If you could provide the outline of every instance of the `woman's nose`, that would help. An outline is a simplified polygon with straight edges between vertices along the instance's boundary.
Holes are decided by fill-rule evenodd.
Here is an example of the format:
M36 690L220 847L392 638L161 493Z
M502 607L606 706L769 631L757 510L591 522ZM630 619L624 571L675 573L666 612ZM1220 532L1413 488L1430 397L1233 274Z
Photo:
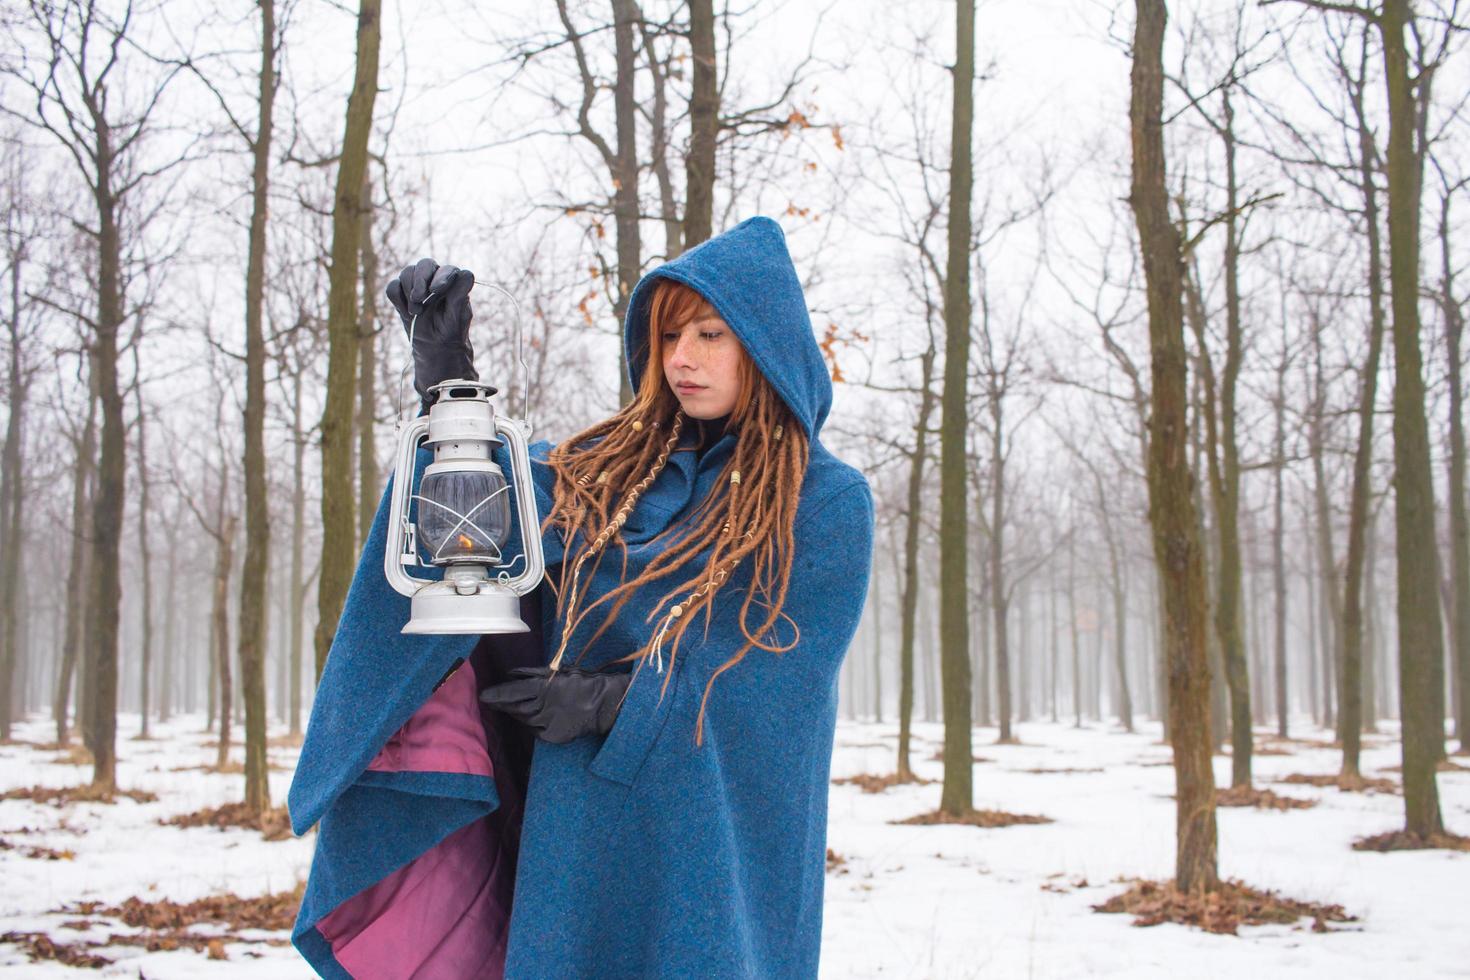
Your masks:
M670 358L671 363L680 366L692 366L695 362L693 345L686 333L681 333L679 337L673 342Z

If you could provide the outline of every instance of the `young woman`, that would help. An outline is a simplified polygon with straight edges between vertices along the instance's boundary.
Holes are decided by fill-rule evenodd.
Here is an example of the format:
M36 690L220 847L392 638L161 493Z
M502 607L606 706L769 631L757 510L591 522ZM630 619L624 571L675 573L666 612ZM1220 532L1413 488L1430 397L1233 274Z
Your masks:
M825 865L826 806L840 666L864 604L871 558L872 502L866 479L823 447L818 436L831 404L831 383L779 225L754 217L647 274L630 297L623 338L634 399L615 415L555 447L533 444L533 469L548 576L526 611L541 628L540 639L401 636L408 604L381 580L384 507L369 538L323 676L289 802L298 834L320 821L317 849L293 940L323 976L805 977L817 974ZM417 372L470 371L459 331L468 326L468 274L430 266L397 282L402 310L431 320L432 348L414 352ZM520 750L527 726L536 735L527 785Z

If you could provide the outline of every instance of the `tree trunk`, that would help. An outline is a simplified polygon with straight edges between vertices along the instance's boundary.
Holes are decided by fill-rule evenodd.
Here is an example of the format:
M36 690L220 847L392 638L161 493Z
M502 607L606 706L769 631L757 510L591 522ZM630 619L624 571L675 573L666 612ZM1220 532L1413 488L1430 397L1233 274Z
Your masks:
M1376 167L1378 154L1363 104L1361 89L1353 92L1358 132L1360 185L1364 203L1364 221L1368 246L1369 344L1367 359L1359 382L1358 403L1359 429L1354 459L1348 521L1348 535L1340 641L1342 660L1339 714L1343 752L1341 770L1343 776L1358 776L1360 768L1361 731L1363 727L1363 584L1372 483L1373 434L1378 375L1385 330L1382 254Z
M1327 395L1322 360L1322 336L1325 326L1314 314L1311 326L1313 365L1311 417L1308 426L1308 441L1313 473L1319 590L1319 604L1313 611L1320 619L1319 665L1324 727L1337 725L1334 703L1338 687L1341 633L1340 629L1342 602L1338 589L1336 555L1332 533L1332 507L1325 468Z
M974 679L977 716L973 721L979 726L989 726L993 724L993 712L991 667L992 661L991 613L989 607L989 561L983 538L977 547L980 551L976 564L980 578L977 591L979 598L977 602L979 607L975 620L977 624L979 653L977 670L979 675ZM976 506L983 506L983 500L979 495L980 480L976 479Z
M1250 626L1249 633L1251 696L1253 724L1262 725L1267 721L1266 706L1270 701L1270 678L1264 660L1267 647L1263 633L1265 604L1262 595L1261 577L1253 571L1247 575L1244 592L1247 598L1246 609ZM1253 537L1253 529L1247 533L1247 539Z
M1370 510L1366 535L1368 543L1363 595L1365 599L1363 613L1365 684L1369 694L1365 694L1365 703L1368 707L1365 717L1365 731L1376 731L1376 720L1388 713L1384 704L1389 686L1385 680L1380 682L1379 678L1386 675L1386 670L1379 670L1384 661L1381 653L1383 646L1380 641L1377 594L1376 590L1379 549L1372 546L1378 516Z
M1434 681L1445 653L1437 593L1438 579L1434 505L1419 335L1419 220L1422 150L1414 145L1418 118L1404 35L1410 16L1408 0L1384 0L1378 24L1382 36L1390 127L1388 154L1389 239L1394 351L1393 435L1394 441L1399 674L1402 711L1402 776L1407 832L1423 837L1443 831L1435 767L1443 748L1443 703Z
M213 658L218 726L216 770L223 772L227 767L231 735L231 715L233 704L233 692L229 650L228 595L230 573L233 560L233 542L236 520L235 516L224 514L224 490L222 486L220 496L217 547L213 581L211 611L211 637L214 643Z
M1068 551L1068 608L1070 619L1072 693L1074 721L1074 727L1080 728L1082 720L1082 693L1080 649L1079 613L1077 601L1075 535L1069 538Z
M1134 731L1132 701L1127 672L1126 592L1125 571L1120 546L1108 508L1108 489L1099 470L1091 468L1098 499L1098 505L1102 520L1104 538L1109 560L1109 590L1113 606L1115 667L1118 696L1114 706L1120 722L1128 733Z
M1239 523L1240 471L1236 436L1236 385L1242 362L1242 329L1238 277L1239 255L1239 222L1232 107L1228 88L1222 95L1226 154L1226 240L1224 260L1226 303L1226 354L1218 392L1220 413L1218 457L1212 453L1212 464L1218 458L1218 473L1211 466L1216 485L1214 494L1219 542L1220 573L1216 619L1230 698L1232 750L1232 787L1247 787L1251 784L1252 738L1251 695L1242 625L1242 565Z
M1240 360L1238 294L1235 298L1235 326L1227 325L1227 350L1223 376L1217 380L1209 351L1201 280L1197 267L1184 286L1188 302L1186 312L1199 348L1198 362L1204 460L1214 517L1212 563L1215 588L1214 619L1214 664L1224 681L1222 692L1217 681L1215 690L1228 696L1228 709L1216 693L1212 707L1222 712L1215 715L1217 737L1227 709L1232 747L1232 786L1250 785L1251 740L1250 697L1241 629L1241 564L1238 522L1239 472L1234 443L1234 388ZM1226 256L1227 307L1228 312L1233 257L1238 250L1231 232L1227 231ZM1233 164L1227 164L1227 213L1234 208Z
M22 240L12 247L10 258L11 288L8 377L9 411L3 451L0 455L0 741L10 741L17 688L15 683L18 660L18 636L20 568L23 500L22 445L29 378L22 365L21 280L24 273L26 242Z
M1128 681L1126 658L1127 645L1126 624L1126 587L1123 581L1121 566L1115 563L1113 571L1114 583L1111 590L1114 608L1114 631L1115 665L1118 690L1118 702L1115 707L1120 722L1126 731L1133 732L1133 707Z
M361 211L361 248L362 290L359 329L360 344L359 351L357 431L358 435L358 545L366 541L374 519L381 490L376 459L375 431L376 411L376 363L378 276L378 261L373 235L373 212L371 180L365 178Z
M265 383L265 345L262 325L269 197L270 152L273 129L273 106L276 89L275 60L277 41L273 0L258 0L261 13L261 55L258 97L259 121L253 147L253 208L250 222L246 282L246 395L244 417L245 546L240 592L238 652L244 701L244 802L248 812L258 815L269 808L265 658L267 633L267 575L270 541L270 519L267 492L267 461L264 446ZM222 760L227 749L228 725L221 729Z
M1287 604L1288 600L1285 557L1284 492L1286 461L1285 422L1286 404L1285 379L1290 360L1284 344L1282 358L1277 370L1274 412L1272 522L1272 557L1275 695L1278 737L1285 739L1289 736L1289 711L1287 657ZM1284 343L1288 320L1283 316L1282 321Z
M1033 618L1031 614L1032 594L1028 584L1019 584L1017 603L1017 630L1020 638L1015 659L1017 683L1015 718L1017 722L1030 721L1031 685L1030 667L1033 662L1032 631Z
M1439 234L1442 280L1440 300L1446 327L1448 351L1449 409L1449 476L1447 490L1449 499L1452 590L1451 616L1456 689L1455 707L1456 733L1461 754L1470 753L1470 522L1466 506L1466 450L1463 420L1463 390L1461 374L1461 342L1463 337L1464 315L1454 291L1454 270L1450 246L1450 194L1442 199Z
M167 571L165 591L163 638L160 652L158 714L159 722L167 722L172 715L175 695L175 655L176 608L182 605L177 590L177 560L173 560L178 554L177 524L173 523L170 528L168 553L172 559L167 562Z
M211 598L211 613L209 619L207 654L207 672L205 688L207 720L206 731L217 734L219 717L218 708L219 673L218 638L217 622L213 610L213 602ZM210 582L212 590L214 579Z
M1055 725L1059 720L1058 696L1059 692L1058 678L1060 657L1060 640L1058 606L1059 602L1054 570L1050 578L1048 618L1050 638L1049 643L1050 647L1049 682L1048 696L1051 722Z
M347 109L345 130L335 189L328 308L328 370L325 405L321 425L322 485L322 542L320 579L318 585L318 622L315 634L315 673L321 676L354 569L355 533L353 479L351 468L353 416L357 351L359 346L357 294L361 202L377 83L380 39L380 0L360 0L357 29L355 77Z
M1096 607L1098 611L1098 625L1094 636L1091 691L1092 695L1092 714L1100 723L1103 719L1103 710L1102 697L1106 674L1106 635L1103 627L1102 610L1106 608L1105 584L1099 577L1096 581Z
M919 544L923 507L923 475L928 453L927 444L928 426L933 404L929 383L936 351L931 342L921 361L921 400L915 430L915 446L910 458L903 553L904 566L901 605L899 727L897 779L910 782L914 776L911 766L911 732L914 697L914 675L916 616L920 585Z
M873 646L873 683L872 700L874 721L879 724L883 722L882 691L883 632L882 625L882 593L873 589L872 606L873 613L872 624L874 641ZM877 563L878 557L875 553L872 560L873 565Z
M293 378L292 425L293 478L292 501L292 534L289 602L290 606L289 673L289 731L292 736L301 735L302 681L302 657L305 597L304 572L305 501L304 462L306 442L302 418L302 371L298 370Z
M1152 377L1148 486L1154 545L1165 601L1171 708L1171 730L1176 778L1176 886L1187 893L1213 890L1218 882L1214 787L1209 736L1209 677L1205 648L1207 611L1202 557L1184 447L1188 437L1186 367L1181 300L1183 266L1179 233L1169 216L1162 117L1163 81L1162 50L1167 13L1163 0L1137 0L1130 112L1133 161L1130 203L1136 217L1147 284Z
M992 471L991 531L989 557L989 586L993 624L993 649L996 672L998 727L998 743L1007 744L1015 742L1011 726L1013 715L1008 621L1010 604L1003 562L1004 534L1004 460L998 435L993 439L991 463Z
M1419 219L1421 148L1414 147L1418 113L1404 38L1410 15L1408 0L1384 0L1378 28L1383 38L1383 73L1388 90L1388 211L1389 267L1394 315L1394 512L1398 535L1398 674L1404 732L1404 820L1406 832L1423 837L1444 831L1434 770L1444 747L1444 699L1435 687L1435 676L1446 655L1439 617L1439 574L1435 535L1435 495L1429 473L1429 424L1424 416L1424 385L1419 346Z
M690 248L711 237L713 224L713 196L719 103L715 17L713 0L688 0L691 55L693 64L690 103L690 144L686 162L686 194L683 247Z
M138 529L138 545L142 584L140 682L141 719L140 736L145 739L149 737L150 689L153 596L149 539L150 485L146 454L146 418L141 392L138 349L136 343L133 348L134 386L137 413L139 504Z
M182 688L184 696L183 701L183 710L188 713L194 712L198 703L199 689L198 676L201 659L206 665L214 664L213 647L207 642L203 647L204 657L188 656L183 659L184 674ZM209 617L190 615L186 621L184 644L186 650L195 651L201 649L198 639L201 617L207 621ZM185 589L191 599L197 594L196 582L191 577ZM212 731L212 718L206 725L206 731ZM202 603L193 606L200 609ZM208 670L212 677L212 665Z
M917 623L917 630L922 642L922 647L916 650L916 668L922 672L923 693L924 699L922 717L927 722L936 721L939 717L936 707L937 700L934 665L938 658L936 650L936 631L933 615L935 603L922 599L923 570L920 571L920 591L921 599Z
M621 330L631 293L641 274L641 251L637 127L635 27L642 18L636 0L612 0L616 65L614 92L614 110L616 133L616 150L612 167L617 257L618 291L613 307L614 318ZM632 389L627 376L626 352L622 352L620 344L619 375L619 405L626 405L632 400Z
M121 594L120 549L126 494L125 456L126 438L122 396L118 383L118 334L123 318L121 237L117 222L119 205L111 184L115 167L110 124L98 111L93 118L97 139L97 170L104 177L93 189L99 219L97 317L92 353L102 418L96 492L92 499L92 559L87 644L87 677L94 761L93 787L106 795L116 788L116 724Z
M1190 490L1195 516L1196 538L1200 543L1206 580L1205 612L1212 620L1211 583L1218 581L1218 536L1208 532L1205 523L1207 511L1203 492L1209 478L1200 474L1205 458L1205 428L1198 420L1204 418L1212 385L1204 383L1207 363L1201 362L1194 378L1192 406L1197 419L1188 436L1193 451L1190 466ZM1206 654L1210 680L1210 723L1209 734L1212 751L1218 750L1228 736L1228 696L1218 631L1212 629L1206 632ZM1185 296L1192 296L1192 280L1185 274L1184 281ZM1186 319L1196 304L1190 304L1183 308Z
M975 0L958 0L956 18L956 59L954 69L947 263L944 296L946 334L941 426L940 581L941 680L945 728L944 773L940 810L951 815L965 814L973 809L967 568L968 550L966 489L968 408L967 382L970 344L970 295L973 101L975 32ZM1008 722L1002 700L1002 726Z
M679 216L679 205L669 162L671 137L668 119L669 66L677 57L672 50L667 57L661 58L654 43L659 34L645 17L640 23L642 42L651 77L652 107L650 114L649 168L657 183L660 206L660 215L665 237L665 259L670 260L684 252L683 226Z

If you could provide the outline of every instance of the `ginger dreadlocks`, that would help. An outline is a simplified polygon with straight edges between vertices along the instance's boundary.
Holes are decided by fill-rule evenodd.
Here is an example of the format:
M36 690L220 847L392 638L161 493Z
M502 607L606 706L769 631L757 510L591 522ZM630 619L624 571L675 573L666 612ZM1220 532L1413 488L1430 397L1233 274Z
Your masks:
M634 399L610 418L592 426L551 450L547 463L555 470L554 505L542 528L558 527L567 542L588 541L574 556L568 551L556 588L558 617L565 625L550 668L557 670L572 634L589 612L608 601L613 605L589 646L607 629L636 590L680 573L684 576L658 602L649 618L659 620L649 643L617 661L655 659L662 673L665 644L671 665L659 697L667 687L682 636L699 610L704 610L707 636L715 597L737 564L748 559L754 574L738 616L744 644L712 674L704 690L696 726L696 744L701 744L705 708L715 678L741 661L752 647L781 654L800 641L800 629L782 610L790 579L796 510L810 452L805 433L791 411L747 355L740 360L740 391L727 426L737 432L737 445L714 488L686 520L658 535L671 541L636 579L626 581L578 612L610 540L627 549L619 533L642 493L655 481L678 444L687 420L663 375L663 334L714 310L696 290L672 280L659 281L650 302L647 358ZM797 631L790 643L780 646L764 638L782 617ZM765 608L764 620L752 631L749 616L756 603ZM708 549L713 550L706 562L695 560ZM592 562L584 580L583 565Z

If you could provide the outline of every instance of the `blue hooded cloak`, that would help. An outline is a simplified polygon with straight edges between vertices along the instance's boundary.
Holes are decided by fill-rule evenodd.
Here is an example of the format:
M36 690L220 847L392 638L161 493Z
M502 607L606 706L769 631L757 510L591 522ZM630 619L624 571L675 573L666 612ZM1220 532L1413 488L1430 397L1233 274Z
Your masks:
M753 649L714 682L705 709L702 745L695 745L695 723L708 680L744 643L737 616L752 575L743 562L717 593L706 630L702 613L683 635L675 661L640 663L611 732L558 745L535 740L526 784L523 735L501 717L479 712L474 693L513 660L547 662L562 632L552 600L522 604L547 639L529 652L506 638L400 635L409 603L387 585L380 568L387 507L380 506L324 671L288 804L298 834L320 821L317 849L293 940L323 976L413 976L604 977L815 977L821 936L828 784L841 664L864 606L871 561L873 509L867 480L819 442L833 392L781 229L769 218L752 218L646 274L631 295L623 335L630 379L637 386L648 354L648 307L657 279L685 282L710 301L805 430L811 449L797 510L790 587L782 610L799 631L799 642L782 654ZM726 486L737 433L730 431L701 453L675 450L622 529L627 558L598 563L588 602L644 569L707 495ZM646 644L664 588L639 589L597 641L588 643L602 623L595 613L572 634L566 661L596 668ZM540 512L550 512L553 473L532 462ZM554 529L542 537L548 570L562 561L566 546ZM785 619L773 640L783 646L795 637ZM545 461L549 443L533 443L532 459Z

